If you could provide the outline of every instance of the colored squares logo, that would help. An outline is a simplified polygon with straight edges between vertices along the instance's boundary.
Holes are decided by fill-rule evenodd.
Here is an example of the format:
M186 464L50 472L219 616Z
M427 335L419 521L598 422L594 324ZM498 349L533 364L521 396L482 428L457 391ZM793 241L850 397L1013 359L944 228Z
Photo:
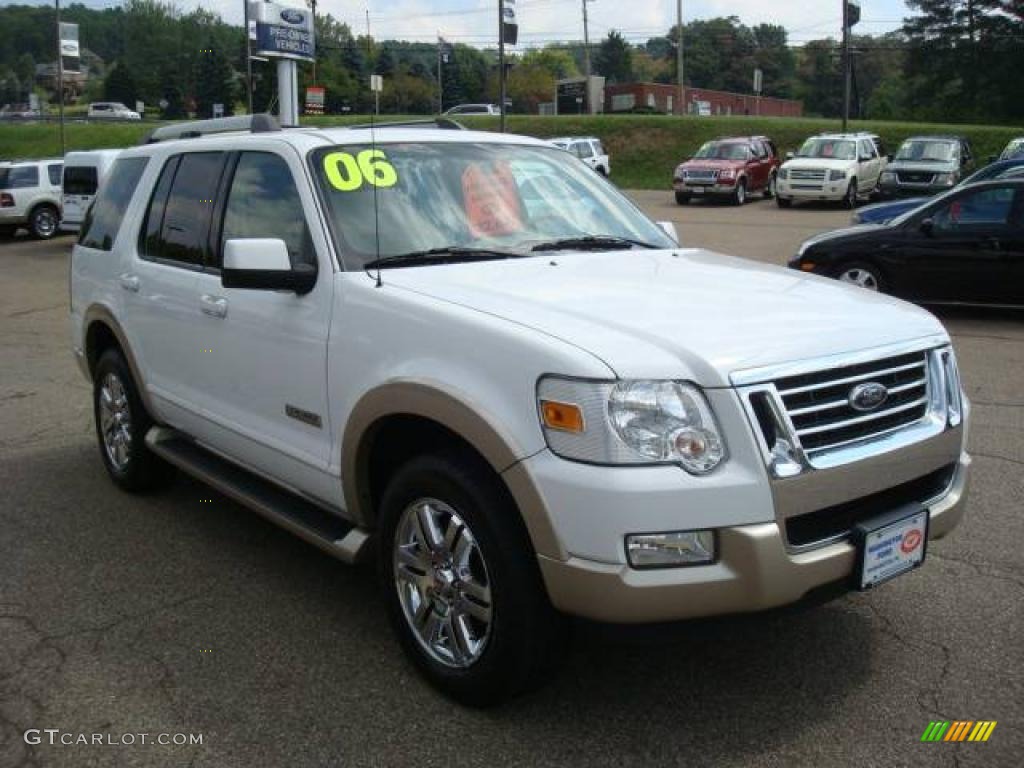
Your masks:
M949 742L979 742L988 741L998 721L931 721L921 737L921 742L936 742L940 741Z

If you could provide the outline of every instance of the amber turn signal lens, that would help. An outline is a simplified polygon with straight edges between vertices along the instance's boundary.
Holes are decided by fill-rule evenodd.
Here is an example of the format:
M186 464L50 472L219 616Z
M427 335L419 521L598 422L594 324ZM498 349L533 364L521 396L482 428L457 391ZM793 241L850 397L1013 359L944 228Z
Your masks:
M542 416L545 426L551 429L581 434L584 430L584 422L582 410L577 405L553 401L541 400L541 406Z
M800 269L806 272L810 272L815 270L817 265L813 263L805 262L800 265Z

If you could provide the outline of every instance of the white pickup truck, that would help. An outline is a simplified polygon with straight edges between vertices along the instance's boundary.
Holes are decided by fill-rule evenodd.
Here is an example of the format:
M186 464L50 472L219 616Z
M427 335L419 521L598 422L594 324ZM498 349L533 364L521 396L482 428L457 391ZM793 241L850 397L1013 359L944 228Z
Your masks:
M610 622L653 622L764 609L844 589L868 589L921 565L928 540L946 535L964 514L969 458L965 451L968 414L949 337L932 315L908 304L821 278L678 246L666 232L570 155L535 139L419 126L282 131L266 116L160 128L149 144L123 152L84 223L70 266L72 348L92 384L100 455L113 481L129 491L150 488L177 466L346 562L374 557L397 636L420 671L444 692L466 703L492 703L545 680L563 645L566 614Z

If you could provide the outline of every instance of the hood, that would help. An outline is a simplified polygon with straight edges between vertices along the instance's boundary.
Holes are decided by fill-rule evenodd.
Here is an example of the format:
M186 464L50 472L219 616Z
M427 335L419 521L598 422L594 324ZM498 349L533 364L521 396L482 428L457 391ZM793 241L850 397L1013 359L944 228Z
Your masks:
M799 253L803 254L809 247L828 242L841 239L848 240L860 237L867 237L883 231L891 231L887 224L872 222L864 223L822 233L809 238L802 243Z
M732 160L716 158L693 158L682 163L679 167L687 170L698 169L712 169L716 170L725 169L733 169L745 166L745 162L741 160Z
M843 160L831 158L794 158L786 161L781 167L786 170L847 170L856 160Z
M805 273L698 250L635 251L588 253L568 252L518 260L396 269L384 272L384 286L408 290L487 313L552 336L594 354L623 378L686 378L708 387L729 387L729 375L734 371L848 352L945 333L939 322L925 311L907 303Z

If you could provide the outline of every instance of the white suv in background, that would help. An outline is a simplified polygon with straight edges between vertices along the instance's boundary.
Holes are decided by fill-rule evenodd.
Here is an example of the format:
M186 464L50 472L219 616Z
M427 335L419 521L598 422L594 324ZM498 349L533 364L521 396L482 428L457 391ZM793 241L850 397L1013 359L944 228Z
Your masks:
M118 102L96 102L89 105L87 117L91 119L129 120L134 121L141 120L140 113L127 107L123 104Z
M876 193L881 175L888 162L877 134L863 133L844 134L825 134L809 138L795 154L791 153L778 172L776 201L780 208L788 208L793 202L810 201L842 201L847 208L855 208L858 200Z
M61 188L63 161L59 159L0 162L0 235L9 237L14 235L19 227L27 227L34 238L49 239L57 233L61 217Z
M592 137L563 137L551 139L551 143L573 154L594 170L606 177L610 175L610 159L600 139Z
M965 452L968 414L949 337L935 317L913 305L819 277L679 246L611 185L547 142L515 135L405 126L282 130L266 116L165 126L145 145L123 151L86 217L70 266L72 348L92 390L99 454L112 481L130 492L152 487L175 465L343 561L377 557L381 594L400 643L425 677L465 703L489 703L548 680L565 638L564 613L609 622L651 623L776 607L817 591L867 590L924 563L926 541L949 534L963 516L970 456ZM793 332L814 325L829 333Z

